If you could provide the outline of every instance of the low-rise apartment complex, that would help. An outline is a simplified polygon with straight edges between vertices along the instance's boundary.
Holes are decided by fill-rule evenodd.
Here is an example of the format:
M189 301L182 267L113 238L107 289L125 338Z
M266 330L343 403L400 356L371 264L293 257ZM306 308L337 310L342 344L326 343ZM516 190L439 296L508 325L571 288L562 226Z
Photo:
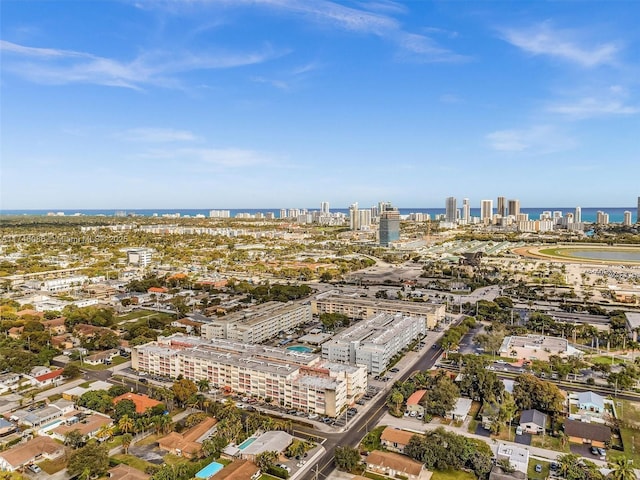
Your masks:
M445 316L445 305L404 301L377 299L370 299L352 295L342 295L335 291L330 291L317 295L311 302L312 314L333 313L339 313L355 319L365 319L382 313L393 314L399 313L405 316L422 317L427 329L433 329Z
M208 339L226 339L246 343L258 343L277 337L280 332L287 331L312 320L311 306L291 303L285 304L273 301L243 310L224 317L214 318L201 326L201 337Z
M322 357L330 361L354 365L364 365L370 373L378 374L385 370L391 358L416 339L426 335L426 324L423 317L406 317L401 314L389 314L383 313L357 323L337 335L331 340L322 345Z
M321 360L319 355L292 351L283 349L216 339L208 340L175 334L132 349L132 369L175 378L179 375L195 381L207 378L213 387L264 398L298 410L334 417L364 393L368 385L366 367L337 364Z

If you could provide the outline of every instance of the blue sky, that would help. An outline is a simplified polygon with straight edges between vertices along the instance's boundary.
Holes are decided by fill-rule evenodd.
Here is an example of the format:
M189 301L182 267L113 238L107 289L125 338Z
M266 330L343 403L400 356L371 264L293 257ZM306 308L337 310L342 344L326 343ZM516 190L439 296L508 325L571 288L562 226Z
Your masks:
M468 197L476 208L483 198L519 198L523 207L566 206L634 206L640 188L640 1L499 1L334 2L321 0L11 1L1 4L1 209L162 208L253 208L314 207L324 200L339 208L356 201L365 206L384 199L403 207L443 207L445 196Z

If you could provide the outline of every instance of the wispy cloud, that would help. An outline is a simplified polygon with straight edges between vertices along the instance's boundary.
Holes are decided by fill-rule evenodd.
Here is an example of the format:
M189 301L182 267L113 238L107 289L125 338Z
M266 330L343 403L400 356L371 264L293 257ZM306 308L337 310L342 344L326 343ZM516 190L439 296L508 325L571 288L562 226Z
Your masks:
M618 45L612 42L599 43L582 39L585 35L572 30L554 29L549 21L526 28L518 29L513 28L502 30L502 36L506 41L530 54L550 56L574 63L584 67L593 67L615 63L620 49Z
M179 148L177 149L171 149L153 150L137 155L138 158L160 160L177 161L184 165L191 166L213 166L227 168L241 168L261 166L268 166L273 167L279 165L274 157L254 150L235 148Z
M57 49L25 46L2 40L0 44L0 50L3 54L4 68L35 83L56 84L85 83L139 89L152 85L175 88L179 86L179 81L174 77L182 73L198 70L226 69L262 63L282 54L274 52L269 46L260 52L242 53L221 52L217 53L197 53L186 51L162 51L144 52L129 62L97 56L89 53Z
M626 116L640 113L640 108L636 105L631 105L627 103L628 92L620 86L614 85L601 94L597 95L584 96L570 101L560 102L548 105L547 109L550 112L560 114L569 118L577 120L605 116Z
M461 103L462 99L457 95L449 93L445 93L447 94L442 94L439 98L440 102L448 104L454 104Z
M548 125L532 126L526 129L512 129L495 131L487 135L486 138L491 148L497 151L518 153L541 154L545 154L572 149L576 146L576 141L572 138L566 135L553 126Z
M190 131L164 128L138 128L134 129L130 129L115 135L118 138L123 140L135 142L152 143L188 142L197 141L199 138Z

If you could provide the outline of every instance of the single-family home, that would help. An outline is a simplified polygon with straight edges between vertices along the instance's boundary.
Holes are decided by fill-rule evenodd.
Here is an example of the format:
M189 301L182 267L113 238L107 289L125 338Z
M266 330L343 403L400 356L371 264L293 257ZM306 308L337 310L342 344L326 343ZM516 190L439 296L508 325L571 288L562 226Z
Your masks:
M389 426L384 429L380 437L381 445L383 446L388 450L404 454L405 447L416 433L394 428Z
M84 362L85 362L91 365L98 365L108 363L112 361L115 356L119 355L120 351L117 349L111 349L91 355L84 358Z
M12 433L17 429L17 426L13 423L9 421L2 417L0 417L0 437L3 437Z
M202 442L211 432L217 421L211 417L207 417L201 422L183 433L172 432L158 441L159 449L167 451L175 455L182 456L186 458L195 458L199 457L202 450Z
M216 480L254 480L260 477L261 473L259 468L253 463L246 460L235 460L215 475Z
M456 403L453 410L447 413L446 417L455 421L464 421L466 418L471 408L472 404L472 400L468 398L459 397L456 401Z
M525 474L526 475L528 470L529 456L529 449L518 447L512 444L507 444L499 443L496 455L497 460L507 460L512 468Z
M120 464L108 470L108 478L111 480L146 480L150 479L151 475L145 473L139 470L124 464Z
M54 459L63 455L65 450L63 445L46 436L38 436L23 444L18 445L5 451L0 453L0 470L7 471L15 471L29 464L45 459Z
M487 430L490 430L493 423L498 417L500 408L498 404L493 402L485 402L482 408L480 413L482 420L482 427Z
M416 414L424 414L424 406L420 403L425 394L427 390L418 390L408 397L406 404L407 410L409 412L416 412Z
M40 388L51 385L58 385L63 379L62 374L64 369L57 369L59 370L52 371L35 377L36 385Z
M605 447L611 438L611 428L601 423L592 423L577 421L578 420L566 419L564 425L564 430L571 443L585 444L589 444L596 447Z
M544 434L547 423L547 415L535 409L531 409L522 411L519 422L520 427L522 427L523 432L534 434Z
M240 458L245 460L254 461L256 456L267 451L274 451L279 454L285 451L287 447L293 442L293 436L285 432L279 431L268 431L257 436L252 437L252 442L241 449L236 446L229 446L225 448L224 453L227 458Z
M605 405L604 398L600 395L596 393L591 391L581 392L577 393L578 408L585 411L597 413L604 413L605 409Z
M78 422L76 417L71 417L63 424L51 430L51 435L55 438L64 442L65 439L69 432L77 430L82 435L85 440L96 437L96 434L104 428L113 424L112 418L98 413L94 413L83 419L82 422Z
M374 473L385 475L392 478L406 478L410 480L426 480L430 478L432 474L424 468L424 464L408 457L397 453L374 450L366 457L366 469Z
M66 317L59 317L54 319L42 321L41 323L44 327L46 332L47 331L52 335L60 335L66 333L66 328L65 323Z

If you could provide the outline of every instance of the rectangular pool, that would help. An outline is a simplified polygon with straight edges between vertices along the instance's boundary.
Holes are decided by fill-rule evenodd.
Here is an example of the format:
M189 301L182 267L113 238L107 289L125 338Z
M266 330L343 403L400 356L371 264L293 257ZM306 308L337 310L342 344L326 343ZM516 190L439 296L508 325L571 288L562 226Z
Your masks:
M240 450L244 450L245 449L253 443L256 439L255 437L250 437L240 444L238 447Z
M224 465L217 462L213 462L208 465L197 473L195 474L196 478L207 479L213 476L223 469Z

